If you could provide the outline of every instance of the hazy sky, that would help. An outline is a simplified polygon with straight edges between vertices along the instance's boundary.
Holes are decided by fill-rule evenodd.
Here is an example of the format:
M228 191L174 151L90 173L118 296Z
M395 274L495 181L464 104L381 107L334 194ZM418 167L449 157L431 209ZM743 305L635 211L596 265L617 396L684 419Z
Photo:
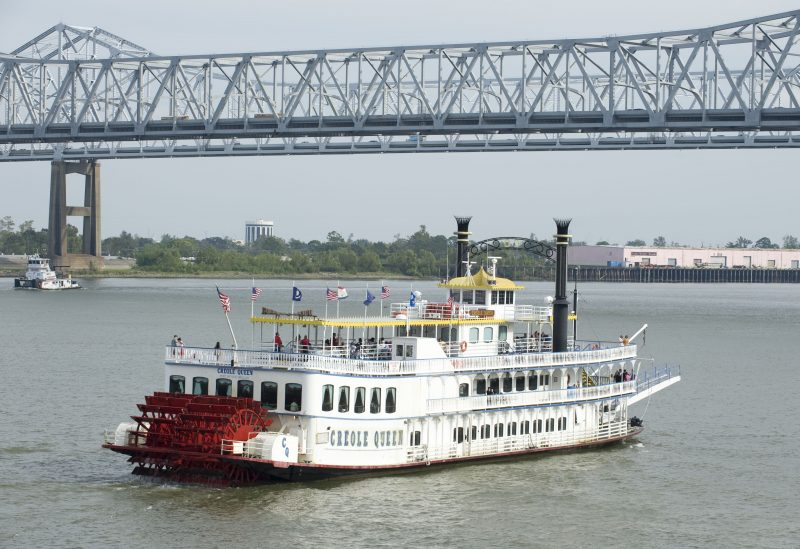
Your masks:
M687 244L719 245L743 235L753 240L765 235L778 242L786 233L800 236L800 195L795 178L799 151L682 151L552 152L203 159L114 160L102 162L103 237L112 236L123 230L157 238L163 234L244 237L244 221L259 218L274 220L278 237L322 240L330 229L359 238L391 240L395 234L408 235L424 223L433 234L451 233L454 229L452 214L473 214L472 229L476 238L503 235L553 234L552 216L573 216L572 232L578 240L619 242L639 238L650 242L656 235ZM378 0L144 1L133 2L4 0L0 51L10 51L58 22L104 28L160 54L212 53L603 36L707 26L796 9L796 2L776 0L673 0L669 2L570 0L555 2L484 0L383 2ZM31 218L39 228L48 220L49 162L0 163L0 217L10 215L18 222ZM71 204L78 204L83 193L77 178L70 187Z

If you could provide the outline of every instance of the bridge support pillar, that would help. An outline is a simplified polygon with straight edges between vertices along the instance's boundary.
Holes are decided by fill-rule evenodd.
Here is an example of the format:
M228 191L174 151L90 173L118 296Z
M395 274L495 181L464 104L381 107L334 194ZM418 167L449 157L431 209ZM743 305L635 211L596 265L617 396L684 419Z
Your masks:
M52 161L49 218L48 241L49 254L53 267L59 270L82 270L94 268L99 269L103 267L103 261L101 253L100 210L100 163L94 160L73 162L61 161ZM67 206L66 179L67 174L84 174L85 183L84 202L83 206ZM81 253L69 253L68 244L67 218L71 216L83 217Z

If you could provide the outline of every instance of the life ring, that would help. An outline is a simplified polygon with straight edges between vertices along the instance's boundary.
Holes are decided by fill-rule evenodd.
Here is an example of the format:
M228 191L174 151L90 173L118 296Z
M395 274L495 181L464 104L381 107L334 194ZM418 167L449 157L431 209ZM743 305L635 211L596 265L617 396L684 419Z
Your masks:
M468 345L466 341L462 341L460 344L460 352L464 353L467 349Z

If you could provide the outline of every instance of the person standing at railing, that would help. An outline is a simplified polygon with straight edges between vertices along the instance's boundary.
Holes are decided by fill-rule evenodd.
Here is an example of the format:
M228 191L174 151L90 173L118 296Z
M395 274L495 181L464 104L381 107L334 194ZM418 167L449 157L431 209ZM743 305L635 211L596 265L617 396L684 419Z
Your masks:
M184 349L185 345L181 337L177 337L177 345L179 348L179 354L182 359L184 355Z
M300 342L300 353L307 354L309 353L310 339L309 341L308 335L304 335Z
M631 380L631 376L629 372L628 372L626 368L623 373L622 380L623 382L627 382Z
M172 348L171 352L173 358L177 356L178 339L178 335L173 335L170 345Z
M219 341L217 341L214 348L215 360L218 364L220 362L221 350L221 345Z
M274 351L276 352L280 352L282 351L283 343L279 333L276 331L274 338Z

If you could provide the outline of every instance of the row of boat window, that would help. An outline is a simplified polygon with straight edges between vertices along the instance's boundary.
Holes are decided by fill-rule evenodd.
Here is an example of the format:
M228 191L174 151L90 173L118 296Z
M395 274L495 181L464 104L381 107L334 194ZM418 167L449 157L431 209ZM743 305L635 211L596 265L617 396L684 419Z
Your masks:
M350 402L351 388L348 386L340 386L338 389L337 410L341 413L348 413L350 410ZM366 412L366 387L355 387L355 398L353 404L353 412L358 414ZM323 385L322 402L322 411L332 411L334 400L334 385ZM381 395L382 389L374 387L370 391L369 410L371 414L377 414L381 412ZM385 398L385 405L384 409L386 413L394 413L396 410L396 388L390 387L386 389Z
M284 410L294 412L302 410L302 385L297 383L286 383L284 387ZM261 393L260 398L262 407L273 410L278 408L278 383L266 381L260 384ZM233 396L233 383L231 379L219 378L215 380L215 389L214 394L218 396ZM249 380L238 380L236 384L236 397L254 398L254 382ZM191 394L198 395L209 395L209 379L205 377L193 377ZM173 375L169 379L169 392L181 394L185 393L185 376Z
M546 432L563 431L567 429L567 417L530 420L508 423L507 433L503 423L497 423L493 425L486 424L469 428L457 427L453 429L453 443L459 443L508 436L525 435ZM410 433L409 446L421 446L421 431L414 431Z
M473 383L475 394L481 395L486 394L497 394L501 392L501 386L503 394L515 391L525 391L527 385L527 390L534 390L549 387L550 383L550 374L529 372L527 377L525 373L520 373L512 378L511 374L506 373L500 377L496 375L491 375L487 378L480 374L476 376ZM468 397L470 394L470 383L461 383L459 386L459 397Z

